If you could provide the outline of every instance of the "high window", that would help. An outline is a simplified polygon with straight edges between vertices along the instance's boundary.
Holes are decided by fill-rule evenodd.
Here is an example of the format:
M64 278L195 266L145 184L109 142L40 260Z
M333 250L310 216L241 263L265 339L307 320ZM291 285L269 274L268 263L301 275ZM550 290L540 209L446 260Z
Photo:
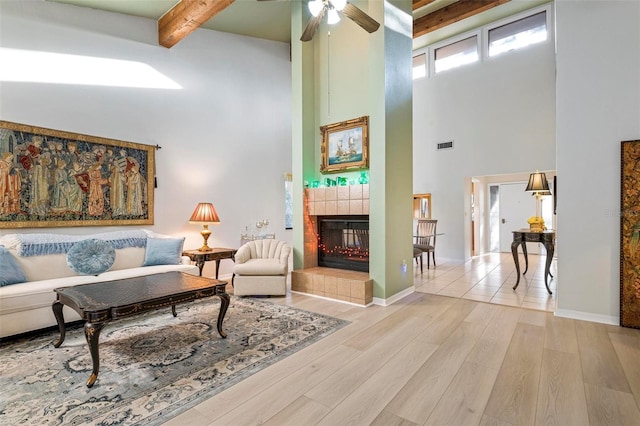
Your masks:
M424 77L432 77L441 72L476 62L492 60L491 58L507 52L511 52L535 44L545 44L553 40L553 8L549 5L537 7L454 36L448 39L439 41L431 45L415 50L413 60L413 80Z
M538 13L489 30L488 33L488 42L489 56L495 56L505 52L522 48L533 44L542 42L547 40L547 15L546 10Z
M422 53L413 57L413 80L427 76L426 75L426 54Z
M445 45L434 50L434 67L435 73L437 73L471 63L479 61L478 42L478 38L476 34L474 36L452 43Z

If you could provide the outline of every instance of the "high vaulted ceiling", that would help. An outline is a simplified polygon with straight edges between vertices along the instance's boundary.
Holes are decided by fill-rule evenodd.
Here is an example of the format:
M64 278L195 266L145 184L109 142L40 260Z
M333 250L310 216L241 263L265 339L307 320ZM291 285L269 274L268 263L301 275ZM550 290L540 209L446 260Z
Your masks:
M171 47L198 27L284 42L290 42L291 25L290 20L291 1L302 1L306 3L306 0L58 0L47 0L50 1L143 17L159 21L159 41L163 46ZM414 38L414 48L418 48L535 6L549 2L549 0L413 0ZM356 5L360 2L353 0Z

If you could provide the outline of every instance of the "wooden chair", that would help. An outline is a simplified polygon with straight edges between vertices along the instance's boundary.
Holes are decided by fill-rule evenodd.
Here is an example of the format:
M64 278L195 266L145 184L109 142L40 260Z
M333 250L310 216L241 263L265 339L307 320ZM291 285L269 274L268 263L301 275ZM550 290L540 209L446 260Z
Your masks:
M422 273L423 271L422 250L419 249L414 247L413 250L413 257L416 261L416 265L417 264L419 263L420 267L420 272Z
M429 255L430 253L433 260L434 267L436 266L435 257L436 235L437 220L433 219L420 219L417 224L415 238L415 242L413 245L414 249L418 249L427 253L427 266L430 270L430 259Z

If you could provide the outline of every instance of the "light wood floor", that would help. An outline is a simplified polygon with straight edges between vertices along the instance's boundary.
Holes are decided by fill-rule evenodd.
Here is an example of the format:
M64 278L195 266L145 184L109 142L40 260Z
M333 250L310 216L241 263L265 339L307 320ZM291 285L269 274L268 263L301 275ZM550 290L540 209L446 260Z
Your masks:
M172 425L447 425L640 425L640 330L554 317L550 312L416 292L391 306L362 308L296 294L270 301L347 319L350 325L248 378L166 423Z

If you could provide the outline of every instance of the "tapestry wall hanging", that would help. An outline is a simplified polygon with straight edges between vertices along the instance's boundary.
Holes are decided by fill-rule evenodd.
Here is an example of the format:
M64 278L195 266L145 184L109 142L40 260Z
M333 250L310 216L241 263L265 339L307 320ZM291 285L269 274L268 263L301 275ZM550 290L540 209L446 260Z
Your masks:
M142 225L153 224L153 186L155 171L154 146L66 132L8 122L0 120L0 228L52 227L126 225Z
M623 141L621 147L621 180L620 249L620 325L625 327L640 328L640 183L640 140L633 141Z

